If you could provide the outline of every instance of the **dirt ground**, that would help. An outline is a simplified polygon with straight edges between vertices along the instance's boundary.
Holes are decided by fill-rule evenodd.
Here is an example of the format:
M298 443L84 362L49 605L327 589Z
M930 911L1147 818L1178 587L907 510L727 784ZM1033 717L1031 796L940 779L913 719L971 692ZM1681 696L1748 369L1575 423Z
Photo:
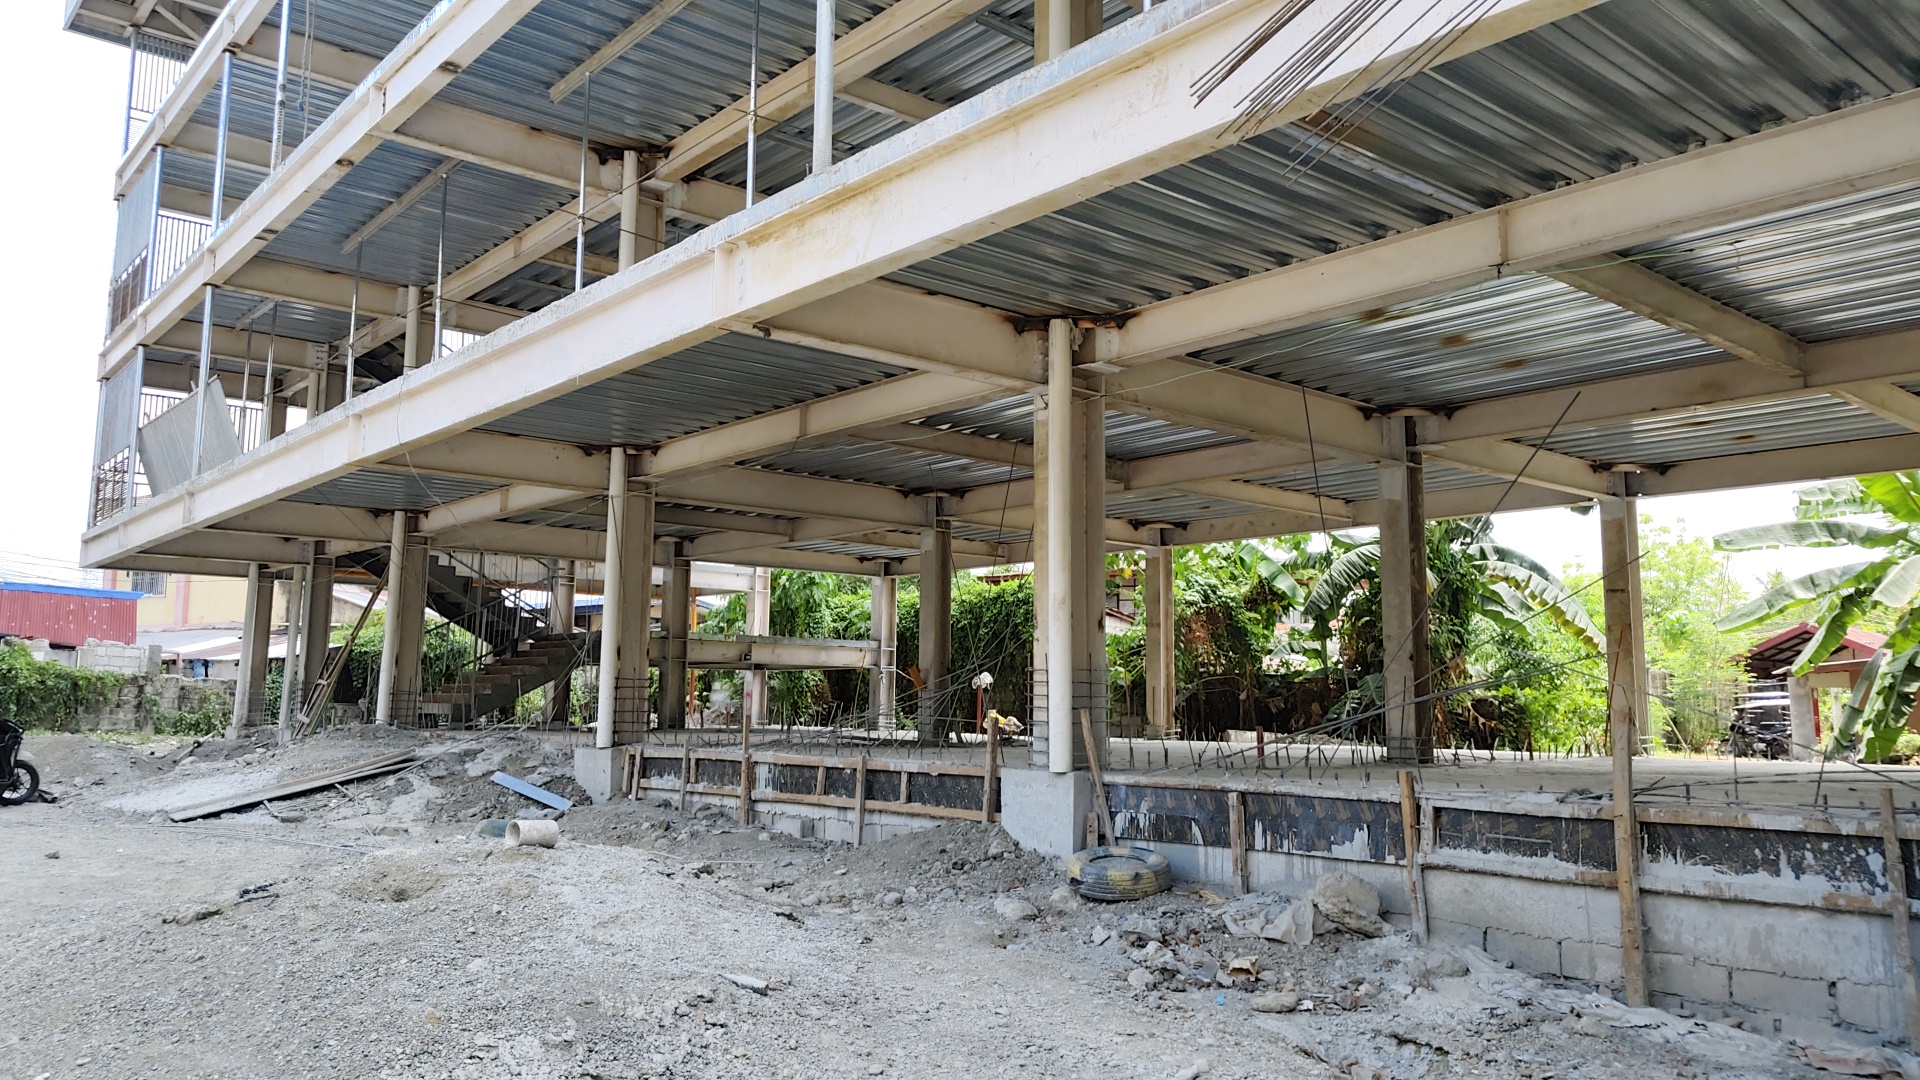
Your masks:
M464 739L357 729L284 749L252 744L108 743L73 735L29 740L57 803L0 809L0 929L11 993L0 1013L0 1080L77 1077L698 1078L985 1077L1112 1078L1743 1077L1818 1077L1800 1046L1712 1019L1626 1009L1582 984L1523 977L1470 950L1421 950L1393 931L1375 939L1336 930L1297 946L1229 931L1289 898L1227 898L1188 883L1148 901L1093 906L1072 896L1057 865L1018 850L999 830L960 823L856 849L737 827L725 814L628 801L568 811L557 848L509 848L483 833L540 808L487 779L499 768L577 799L564 747L517 734ZM199 822L167 824L164 809L413 747L430 757L403 773Z

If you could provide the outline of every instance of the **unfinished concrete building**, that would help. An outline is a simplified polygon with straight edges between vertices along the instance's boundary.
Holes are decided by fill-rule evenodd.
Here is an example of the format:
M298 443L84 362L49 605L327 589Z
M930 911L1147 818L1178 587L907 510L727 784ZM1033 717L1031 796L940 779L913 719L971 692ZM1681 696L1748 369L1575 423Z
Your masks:
M1532 969L1612 983L1633 1001L1712 1002L1783 1022L1914 1033L1908 897L1919 825L1875 804L1754 814L1741 805L1634 801L1632 747L1647 716L1634 499L1920 466L1920 27L1916 0L1367 0L895 0L68 0L68 27L128 45L129 100L86 563L246 577L262 610L278 577L313 595L341 566L383 577L394 605L378 705L383 719L411 724L428 708L418 657L428 593L466 590L505 653L576 627L511 604L498 582L599 596L597 725L578 772L604 796L672 790L845 839L940 816L985 815L1049 853L1081 847L1098 764L1121 839L1160 845L1184 874L1257 887L1344 865L1376 884L1401 921ZM1171 555L1178 545L1358 526L1381 529L1388 661L1386 745L1318 779L1133 770L1105 732L1104 551L1147 551L1150 718L1172 720ZM1395 781L1434 756L1423 673L1423 522L1506 509L1593 503L1604 544L1614 798L1557 800ZM684 739L688 667L853 666L876 671L875 728L894 722L893 581L918 576L926 701L969 674L944 672L949 587L958 568L1029 562L1038 581L1030 746L1013 755L769 751L754 744L753 714L730 746ZM809 644L765 638L705 639L689 634L688 599L707 564L828 570L875 577L875 640ZM236 723L259 722L264 634L249 661ZM764 574L716 569L740 587L765 597Z

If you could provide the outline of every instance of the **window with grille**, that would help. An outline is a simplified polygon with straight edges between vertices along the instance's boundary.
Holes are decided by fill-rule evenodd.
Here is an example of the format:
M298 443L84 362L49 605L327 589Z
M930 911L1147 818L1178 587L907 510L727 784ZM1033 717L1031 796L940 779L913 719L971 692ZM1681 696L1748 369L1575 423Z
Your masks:
M131 571L130 590L153 596L163 595L167 592L168 576L165 572L147 571Z

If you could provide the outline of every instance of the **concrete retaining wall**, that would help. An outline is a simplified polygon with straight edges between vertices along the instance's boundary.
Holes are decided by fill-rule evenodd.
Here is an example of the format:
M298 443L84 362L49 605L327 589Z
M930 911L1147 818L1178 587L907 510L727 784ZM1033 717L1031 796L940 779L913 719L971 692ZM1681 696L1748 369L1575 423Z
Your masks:
M1828 1040L1838 1033L1872 1042L1904 1036L1903 986L1878 822L1872 814L1765 814L1685 808L1641 809L1640 868L1642 921L1650 995L1657 1006L1740 1017L1783 1034ZM1421 875L1431 940L1476 947L1531 973L1590 981L1622 991L1621 898L1613 883L1612 824L1605 805L1489 796L1418 799ZM1289 792L1277 784L1240 788L1117 777L1110 780L1120 837L1164 852L1182 877L1235 886L1241 864L1248 888L1300 896L1322 875L1341 868L1376 887L1389 921L1405 927L1411 916L1399 799L1374 792L1331 793L1324 785ZM1901 825L1909 870L1909 895L1920 831ZM1231 801L1240 800L1245 826L1237 841L1229 831ZM1910 917L1902 945L1914 947Z

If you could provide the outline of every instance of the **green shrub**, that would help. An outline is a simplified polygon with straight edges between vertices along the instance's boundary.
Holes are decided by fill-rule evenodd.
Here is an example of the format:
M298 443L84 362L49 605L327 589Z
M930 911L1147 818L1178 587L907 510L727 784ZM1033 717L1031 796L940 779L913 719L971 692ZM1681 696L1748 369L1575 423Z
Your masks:
M81 709L103 705L125 682L124 675L69 667L55 662L35 660L24 643L9 640L0 649L0 716L26 728L58 728L73 725Z

